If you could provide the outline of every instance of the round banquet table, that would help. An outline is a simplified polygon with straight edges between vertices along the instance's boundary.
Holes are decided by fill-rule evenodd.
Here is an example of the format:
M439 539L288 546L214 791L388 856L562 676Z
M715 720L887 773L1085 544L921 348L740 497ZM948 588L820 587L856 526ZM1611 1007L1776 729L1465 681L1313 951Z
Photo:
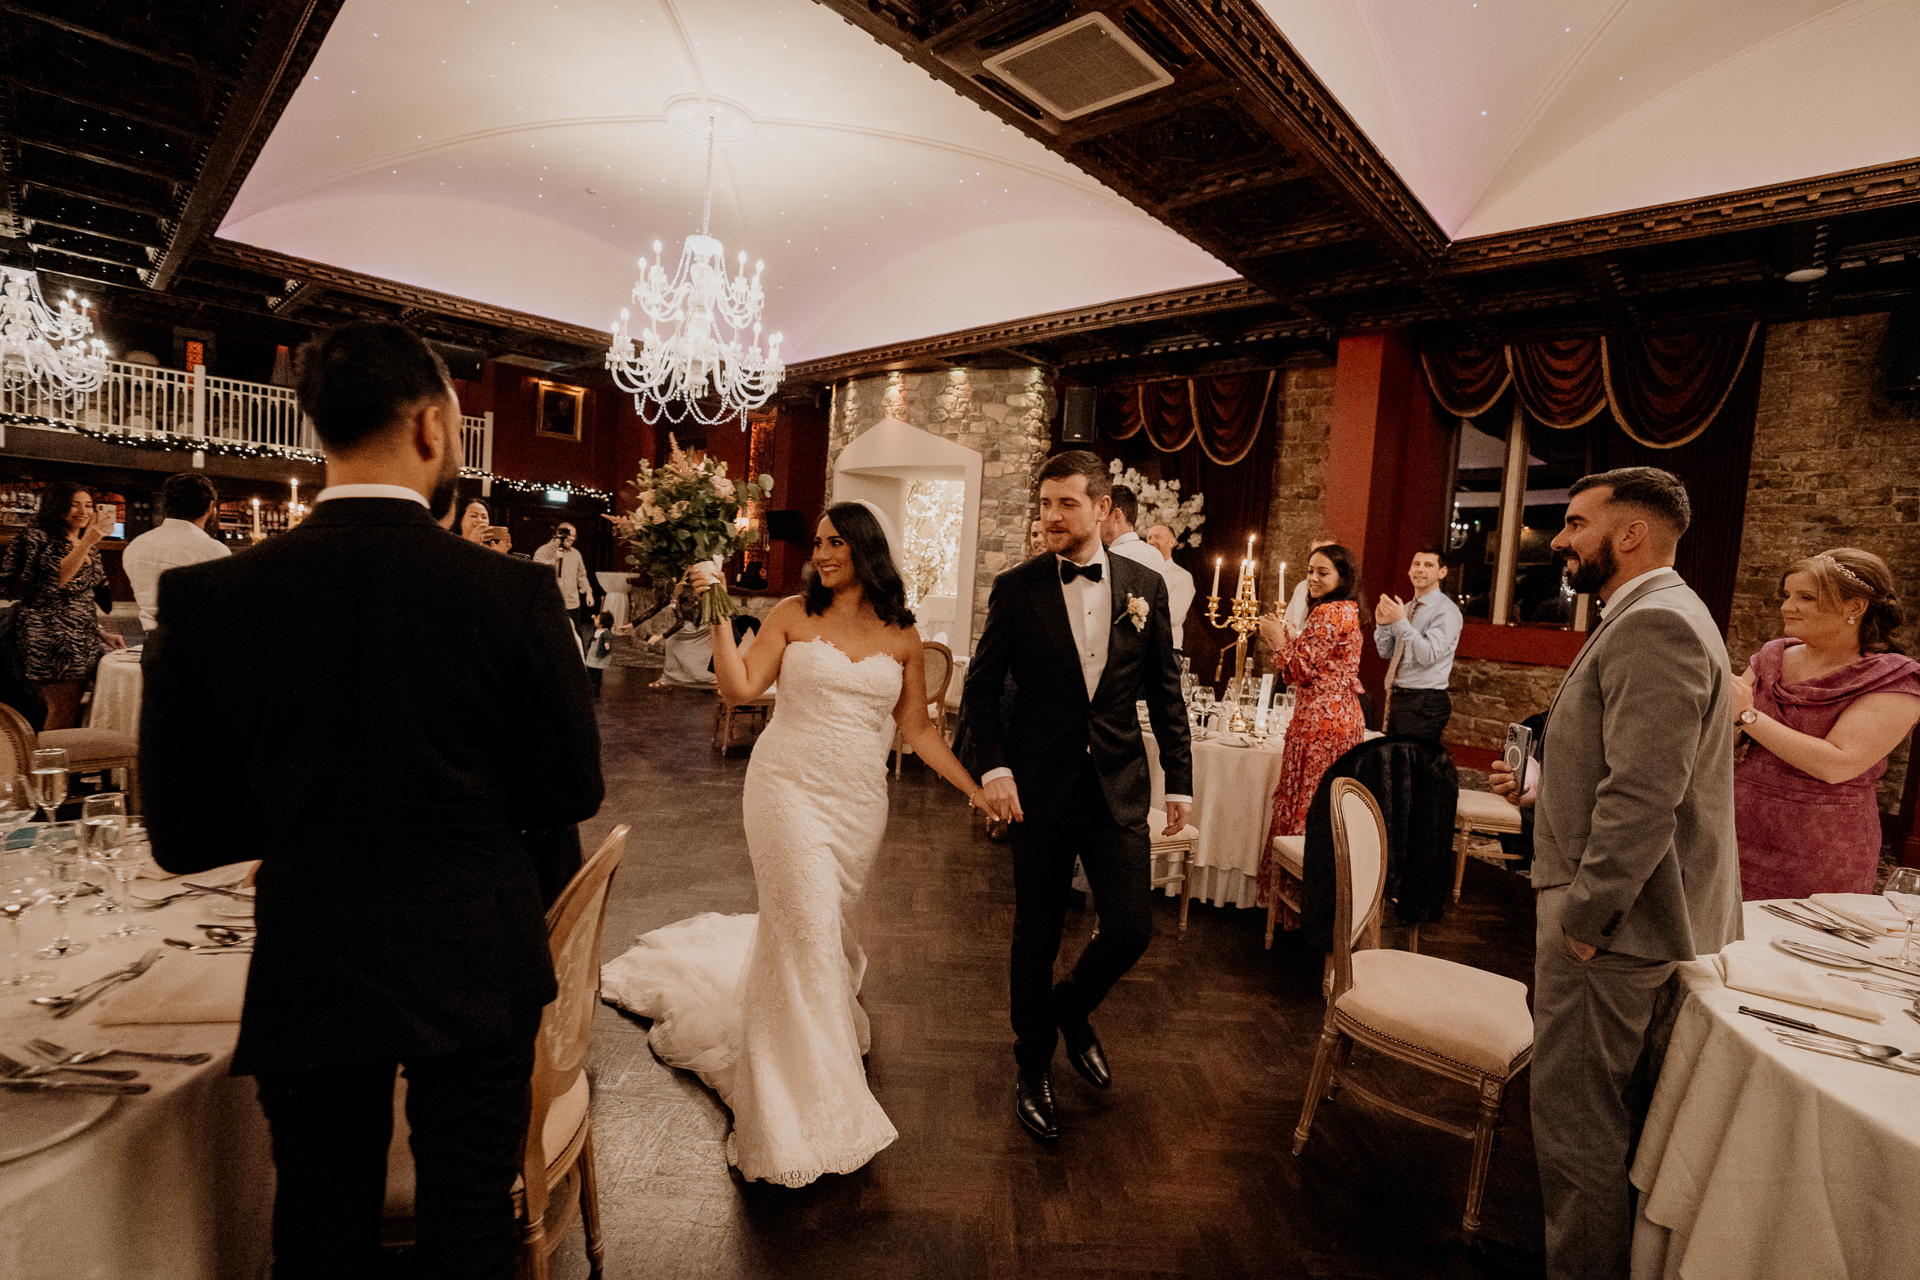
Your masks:
M143 681L140 650L114 650L103 656L97 667L92 697L85 723L86 727L138 737Z
M1189 821L1201 834L1190 872L1192 898L1220 905L1251 907L1257 906L1257 874L1262 854L1268 845L1274 793L1281 771L1283 737L1275 734L1261 746L1228 746L1220 735L1193 743L1194 799ZM1163 808L1166 787L1155 736L1143 728L1151 779L1153 808ZM1156 860L1153 875L1166 875L1166 868ZM1171 896L1177 889L1170 885L1165 891Z
M91 1065L138 1071L150 1094L99 1099L110 1105L93 1125L57 1144L0 1164L0 1275L12 1280L71 1280L78 1277L139 1277L143 1280L250 1280L270 1274L274 1175L267 1129L251 1079L229 1076L247 960L243 957L190 954L163 946L164 937L199 937L195 923L217 921L224 899L196 897L130 919L155 931L127 941L95 941L84 954L33 967L56 974L54 985L28 991L0 987L0 1052L27 1062L26 1041L44 1037L70 1049L118 1048L213 1055L204 1066L165 1064L115 1057ZM163 954L149 971L63 1020L29 1001L33 996L67 991L132 962L154 947ZM0 1152L34 1118L22 1110L55 1095L0 1093ZM90 899L79 899L71 910L72 937L87 940L126 917L85 915ZM21 921L28 947L50 942L56 925L53 909L40 906ZM178 881L134 881L132 894L156 899L181 887ZM197 883L223 883L238 878L238 866L187 877ZM165 1022L196 1004L195 1015L227 1013L226 1021ZM10 964L11 938L0 934L0 963Z
M602 571L596 573L596 580L605 594L603 609L612 615L615 627L625 626L630 616L630 574Z
M1633 1280L1806 1280L1811 1277L1894 1277L1920 1269L1920 1078L1783 1045L1767 1023L1737 1013L1742 1003L1920 1056L1920 1025L1901 1012L1908 1005L1897 996L1865 993L1885 1016L1876 1022L1727 988L1709 957L1680 965L1681 999L1630 1179L1642 1192L1633 1248ZM1750 901L1745 908L1745 936L1765 940L1784 935L1849 951L1843 943L1772 916ZM1870 971L1897 983L1896 973ZM1891 938L1876 949L1897 950Z

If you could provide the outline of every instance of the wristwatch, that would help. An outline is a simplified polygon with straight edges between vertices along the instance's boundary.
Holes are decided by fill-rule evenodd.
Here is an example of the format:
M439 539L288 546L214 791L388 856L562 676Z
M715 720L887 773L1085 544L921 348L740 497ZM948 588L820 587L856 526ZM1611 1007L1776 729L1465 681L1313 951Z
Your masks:
M1743 727L1749 726L1756 722L1759 717L1757 710L1750 708L1739 714L1736 718L1736 722Z

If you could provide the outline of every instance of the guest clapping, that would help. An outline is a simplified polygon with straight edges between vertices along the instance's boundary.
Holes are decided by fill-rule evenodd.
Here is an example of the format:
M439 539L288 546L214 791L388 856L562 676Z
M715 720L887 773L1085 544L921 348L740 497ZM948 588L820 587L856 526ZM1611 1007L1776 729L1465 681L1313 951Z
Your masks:
M1356 567L1348 550L1332 542L1311 553L1306 576L1309 610L1302 629L1269 615L1259 619L1261 634L1298 701L1286 737L1270 835L1303 835L1308 810L1323 773L1336 759L1361 741L1365 730L1358 677L1361 649ZM1258 896L1263 905L1269 900L1272 873L1270 845L1261 858Z
M1886 769L1886 757L1920 722L1920 663L1900 652L1890 635L1905 620L1890 570L1879 557L1859 549L1837 548L1794 563L1782 578L1783 637L1764 644L1731 690L1735 724L1750 740L1735 771L1736 823L1743 899L1801 898L1817 892L1873 892L1882 839L1875 785Z
M43 490L33 526L19 531L0 565L0 579L17 599L15 625L27 680L37 684L47 707L45 730L77 727L82 694L104 651L124 647L120 637L103 631L99 623L99 597L106 595L107 575L97 548L113 529L115 513L109 508L96 511L91 493L72 481L54 481Z

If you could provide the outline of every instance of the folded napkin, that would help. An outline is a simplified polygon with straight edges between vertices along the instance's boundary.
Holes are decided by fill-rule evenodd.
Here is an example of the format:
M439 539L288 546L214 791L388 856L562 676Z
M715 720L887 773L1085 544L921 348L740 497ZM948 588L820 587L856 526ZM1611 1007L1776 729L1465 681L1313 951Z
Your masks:
M145 975L124 984L100 1000L100 1025L207 1023L239 1022L250 961L237 956L183 953L163 957Z
M1817 893L1810 896L1810 901L1867 929L1892 935L1904 935L1906 926L1905 919L1880 895L1853 893Z
M1879 1023L1884 1016L1863 989L1848 980L1829 977L1771 948L1769 943L1747 938L1730 944L1713 958L1726 986L1733 989L1770 997L1816 1009L1828 1010Z

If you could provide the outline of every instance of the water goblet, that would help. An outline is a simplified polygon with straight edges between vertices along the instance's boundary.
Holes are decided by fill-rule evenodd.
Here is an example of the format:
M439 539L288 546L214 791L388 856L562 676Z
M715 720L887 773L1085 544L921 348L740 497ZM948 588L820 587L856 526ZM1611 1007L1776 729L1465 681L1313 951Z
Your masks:
M52 822L54 811L65 802L67 793L69 756L65 749L41 748L32 753L29 770L26 776L29 798L43 813L43 820Z
M6 916L11 931L13 972L0 979L0 986L21 987L39 986L53 981L51 973L29 969L21 929L21 917L39 901L43 890L35 873L34 859L30 850L8 852L0 849L0 913Z
M1900 954L1894 963L1920 973L1920 959L1914 956L1914 929L1916 920L1920 918L1920 868L1900 867L1892 872L1882 889L1882 895L1905 920L1906 926L1905 936Z
M0 779L0 846L4 846L16 831L32 819L36 807L28 803L28 786L24 778L16 777L12 780Z
M37 834L35 849L42 859L46 874L46 891L42 901L56 907L58 936L49 944L33 954L44 960L62 959L86 952L89 942L72 940L68 923L68 905L86 886L80 875L82 863L78 841L79 828L71 822L44 825Z

